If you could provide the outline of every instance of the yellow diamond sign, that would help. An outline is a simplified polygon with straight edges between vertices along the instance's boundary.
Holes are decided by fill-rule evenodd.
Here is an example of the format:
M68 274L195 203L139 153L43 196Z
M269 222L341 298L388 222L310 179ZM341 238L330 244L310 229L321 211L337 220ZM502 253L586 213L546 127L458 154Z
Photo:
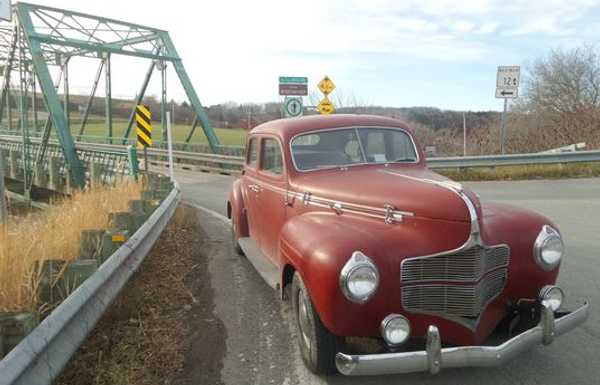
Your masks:
M327 115L332 114L335 110L333 105L330 100L326 97L322 99L317 107L318 112L323 115Z
M326 95L330 94L335 88L335 85L331 79L327 76L326 76L318 83L318 87L321 92Z

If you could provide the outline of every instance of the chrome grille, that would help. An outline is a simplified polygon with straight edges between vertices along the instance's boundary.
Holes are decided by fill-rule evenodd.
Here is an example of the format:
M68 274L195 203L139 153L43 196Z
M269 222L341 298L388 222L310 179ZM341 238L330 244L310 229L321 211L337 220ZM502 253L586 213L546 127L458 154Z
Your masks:
M410 258L403 261L401 265L401 283L410 283L426 281L467 282L478 281L485 273L501 267L507 266L509 261L510 253L508 246L503 245L488 247L478 245L473 247L459 251L455 253L432 256Z
M405 309L412 312L440 314L447 316L468 317L478 317L489 303L501 293L505 285L507 277L507 269L501 269L493 272L487 275L480 281L476 284L470 285L431 284L406 286L402 288L402 304Z

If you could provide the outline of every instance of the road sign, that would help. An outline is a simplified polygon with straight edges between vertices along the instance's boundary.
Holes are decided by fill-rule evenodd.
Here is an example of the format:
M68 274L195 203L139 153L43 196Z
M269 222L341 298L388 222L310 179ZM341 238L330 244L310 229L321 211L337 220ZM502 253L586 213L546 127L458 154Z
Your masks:
M279 83L282 84L307 84L308 82L308 78L306 77L292 77L280 76L279 79Z
M326 95L325 98L322 99L317 107L318 112L323 115L327 115L332 114L335 110L334 106L333 105Z
M2 20L11 21L12 12L11 11L11 0L0 0L0 19Z
M321 92L326 95L330 94L335 88L335 85L331 79L327 76L326 76L318 83L318 87Z
M518 96L518 88L496 88L496 98L517 98Z
M497 88L518 88L520 81L520 66L499 66L497 73Z
M152 146L152 131L151 118L152 116L149 107L145 105L137 105L136 109L136 113L135 120L136 118L137 136L137 148L142 149Z
M284 102L284 113L286 117L298 117L303 115L303 107L302 98L286 98Z
M280 83L279 86L279 95L292 96L304 96L308 95L308 91L307 84Z

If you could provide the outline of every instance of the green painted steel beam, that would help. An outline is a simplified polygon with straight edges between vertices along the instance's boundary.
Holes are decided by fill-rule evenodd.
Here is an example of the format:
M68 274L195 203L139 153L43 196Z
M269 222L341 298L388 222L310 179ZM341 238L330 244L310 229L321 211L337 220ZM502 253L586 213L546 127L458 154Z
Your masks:
M135 57L170 61L179 60L178 56L163 56L155 54L153 51L143 50L138 49L134 51L132 50L126 50L118 46L113 46L102 43L92 43L87 41L70 38L66 40L55 38L47 35L39 34L34 32L29 35L29 41L35 40L39 43L44 43L53 45L57 45L65 47L70 47L88 51L101 52L106 52Z
M174 60L173 64L180 81L201 124L203 130L206 136L212 151L217 152L220 144L219 140L214 131L211 123L198 97L181 60ZM179 57L174 45L167 32L162 32L161 34L162 40L169 55L172 56Z
M21 25L24 30L29 47L35 72L36 72L44 96L44 100L51 117L60 142L62 146L65 159L70 170L74 185L82 189L85 187L85 176L83 168L76 151L71 133L70 133L63 109L60 102L59 97L54 87L48 67L43 55L42 49L38 40L31 38L31 34L34 28L32 22L28 4L22 3L17 4L17 16Z
M88 18L103 22L111 23L126 27L139 29L143 29L154 32L166 32L164 30L139 24L127 22L119 20L88 14L81 12L74 11L68 10L47 6L35 4L24 2L18 2L16 6L20 12L23 9L31 10L33 9L44 10L54 12L61 13L68 16L75 16Z

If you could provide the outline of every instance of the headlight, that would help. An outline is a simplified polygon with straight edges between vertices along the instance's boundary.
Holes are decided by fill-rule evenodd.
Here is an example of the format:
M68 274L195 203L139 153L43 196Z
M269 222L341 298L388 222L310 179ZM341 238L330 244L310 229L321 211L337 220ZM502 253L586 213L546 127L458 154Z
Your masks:
M348 300L361 304L367 302L374 294L379 284L379 275L376 265L365 255L359 251L355 251L342 269L340 274L339 283L342 291Z
M534 254L537 262L544 270L549 271L554 269L559 264L564 253L564 245L561 237L557 230L548 225L544 225L534 244Z
M557 311L561 306L564 300L564 292L558 286L548 285L543 287L540 291L539 298L540 296L540 301L546 302L550 307L553 311Z
M390 314L382 321L381 326L381 333L383 338L388 345L394 347L399 345L403 343L410 337L411 329L409 321L405 317L401 315L395 314Z

